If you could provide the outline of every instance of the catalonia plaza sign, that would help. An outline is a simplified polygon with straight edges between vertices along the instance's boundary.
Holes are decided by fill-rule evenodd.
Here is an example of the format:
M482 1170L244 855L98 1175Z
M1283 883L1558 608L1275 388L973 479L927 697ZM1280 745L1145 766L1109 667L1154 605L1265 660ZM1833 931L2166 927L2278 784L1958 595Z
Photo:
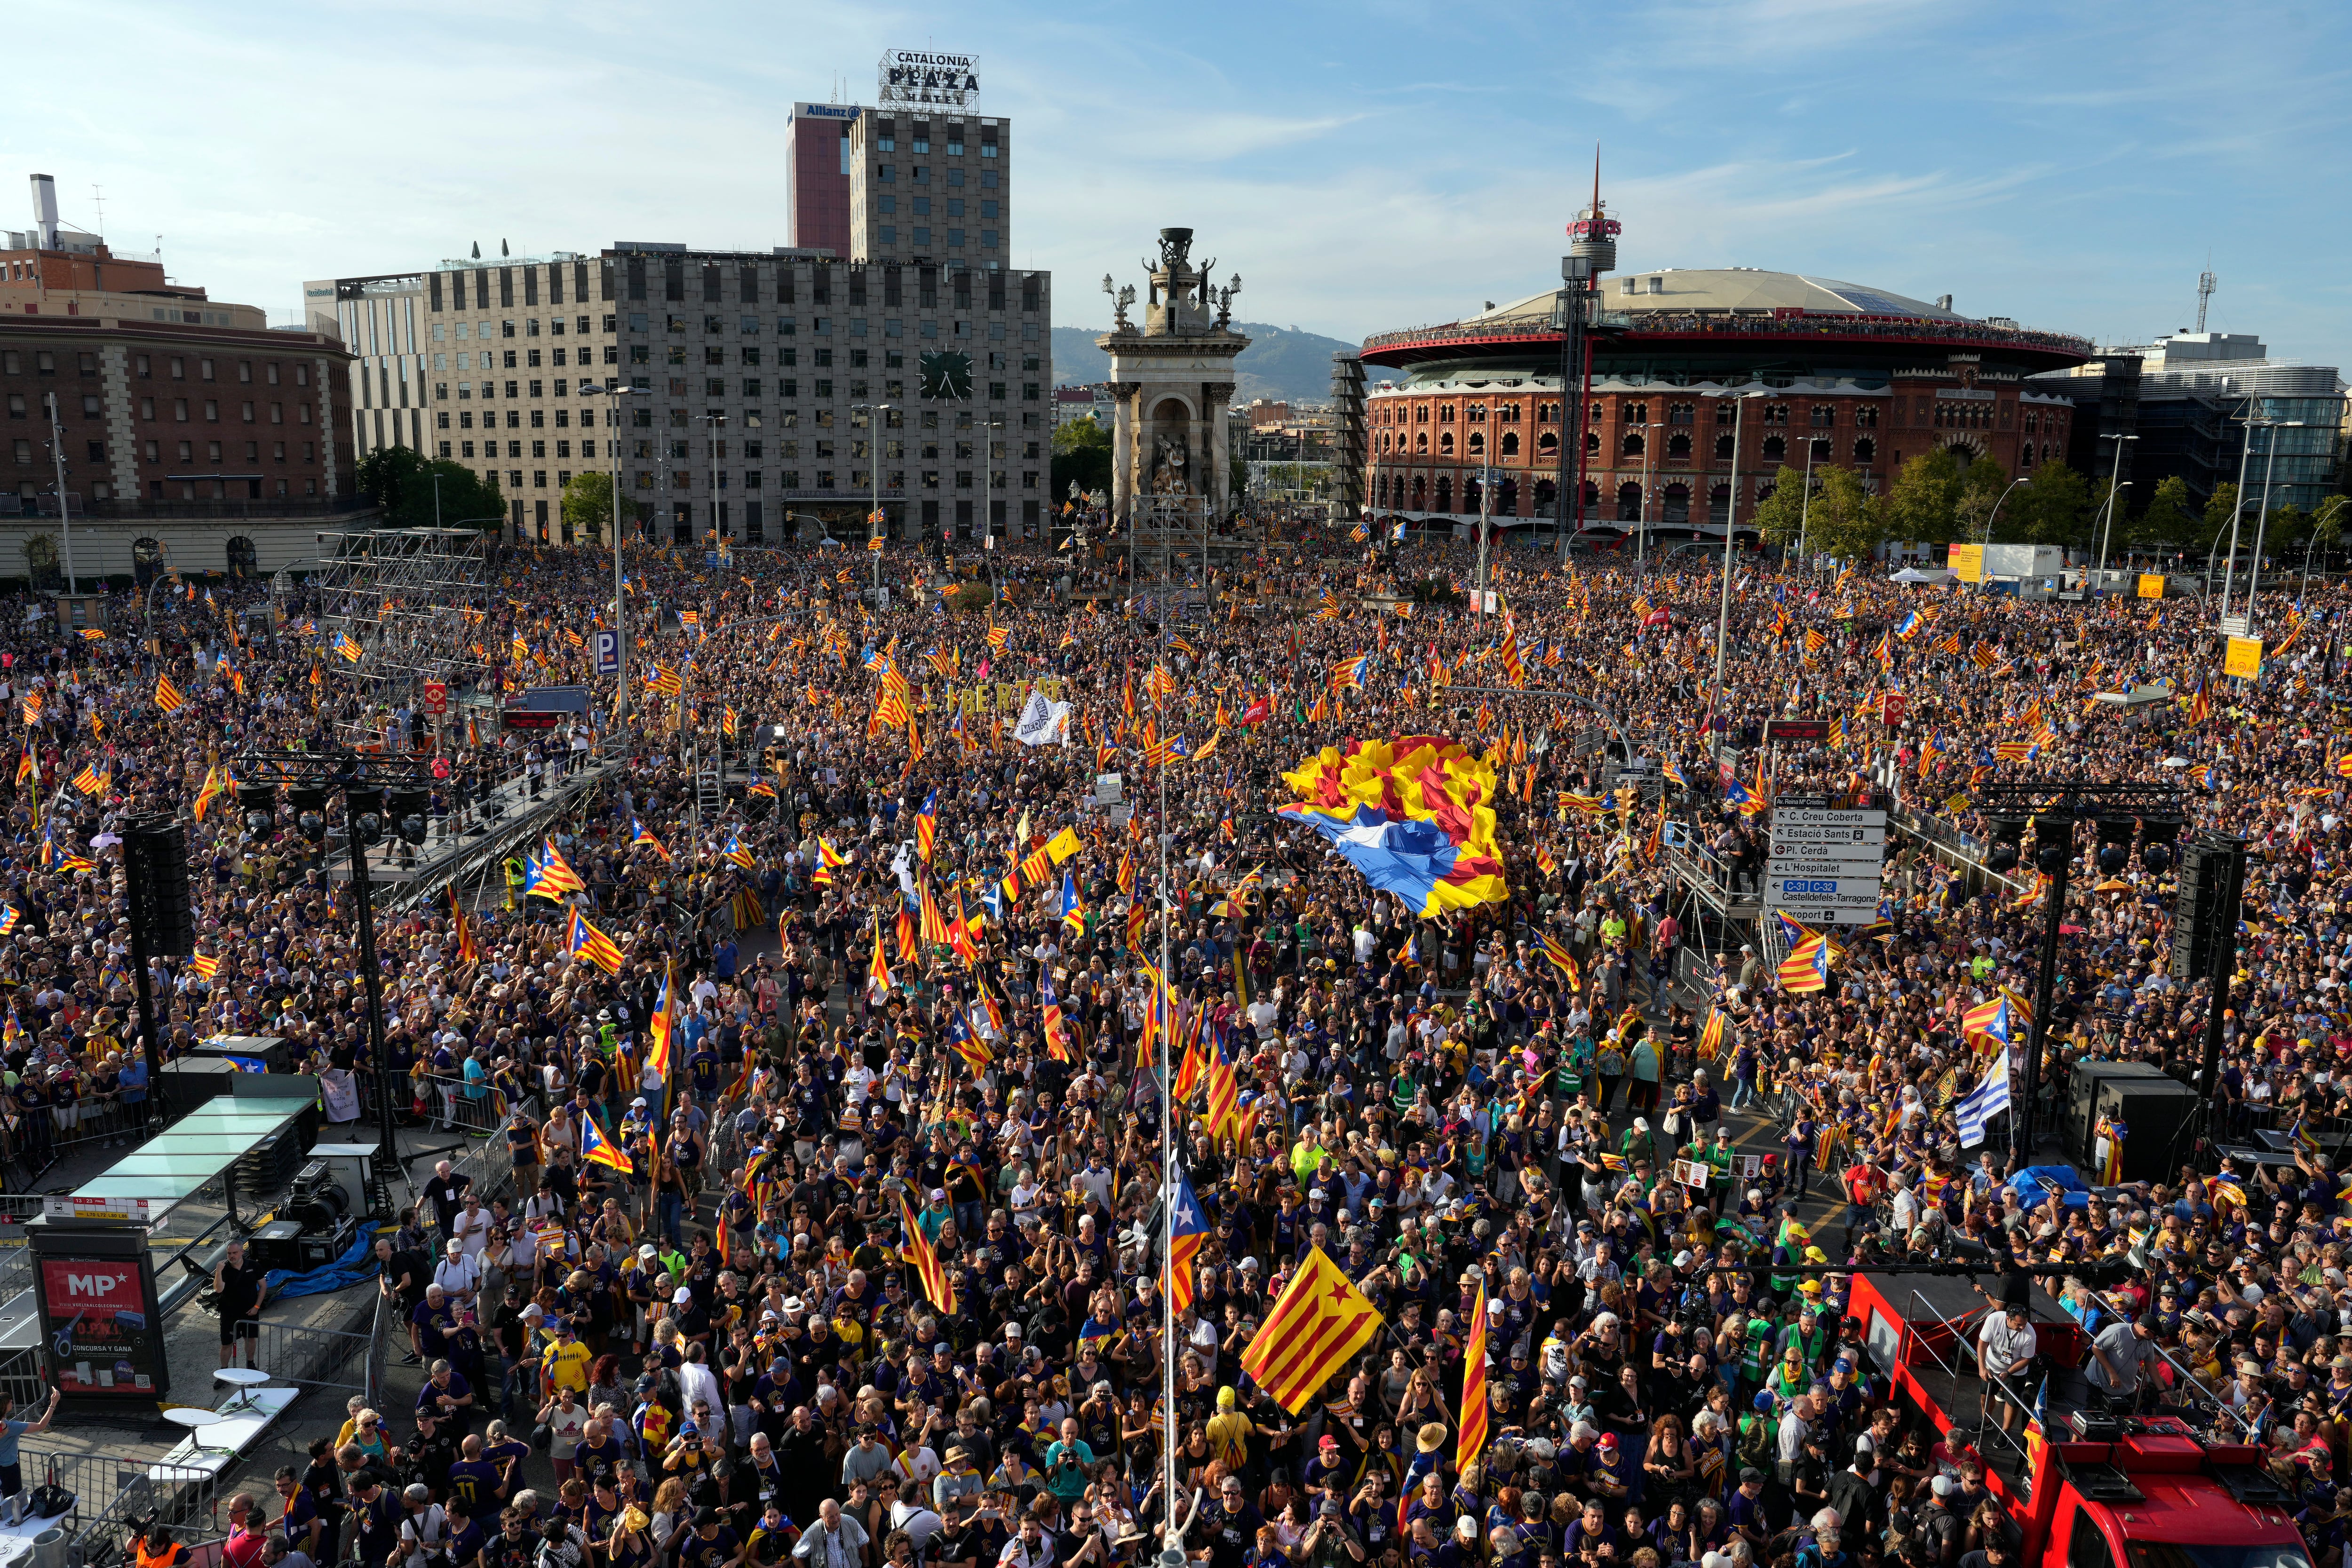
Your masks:
M932 105L964 108L978 90L976 55L920 51L891 50L882 55L878 68L879 105Z

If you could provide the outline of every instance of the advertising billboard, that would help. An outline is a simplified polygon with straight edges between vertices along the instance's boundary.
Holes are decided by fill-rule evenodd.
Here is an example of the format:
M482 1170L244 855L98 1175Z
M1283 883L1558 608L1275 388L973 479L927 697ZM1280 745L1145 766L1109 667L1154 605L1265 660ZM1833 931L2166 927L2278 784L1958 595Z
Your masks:
M152 1284L135 1258L77 1258L44 1257L38 1261L42 1330L55 1384L66 1394L153 1400L167 1385L160 1364L163 1342Z

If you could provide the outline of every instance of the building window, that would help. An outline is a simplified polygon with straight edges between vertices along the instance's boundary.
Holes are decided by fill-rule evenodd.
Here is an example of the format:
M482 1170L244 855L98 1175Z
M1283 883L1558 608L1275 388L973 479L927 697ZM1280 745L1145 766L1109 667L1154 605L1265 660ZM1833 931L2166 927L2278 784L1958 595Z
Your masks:
M1735 456L1734 443L1736 439L1732 434L1719 434L1716 440L1715 458L1719 460L1729 460Z
M1786 438L1777 434L1766 436L1762 443L1761 455L1766 460L1776 462L1783 459L1786 455Z
M1812 426L1818 428L1833 426L1835 409L1833 405L1813 405L1811 410L1811 421Z
M1863 405L1854 408L1854 424L1858 428L1874 428L1878 422L1878 408L1874 405Z
M1865 465L1871 463L1874 458L1874 438L1867 437L1856 438L1853 447L1853 456L1856 465Z

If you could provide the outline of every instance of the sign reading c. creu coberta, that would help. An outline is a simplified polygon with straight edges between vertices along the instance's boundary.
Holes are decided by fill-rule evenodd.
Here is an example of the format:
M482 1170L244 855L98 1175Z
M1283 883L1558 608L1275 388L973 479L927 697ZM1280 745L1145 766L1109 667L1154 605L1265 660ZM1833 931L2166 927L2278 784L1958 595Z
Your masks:
M881 57L878 68L878 103L884 106L898 104L967 107L971 94L978 92L977 55L928 51L889 50Z

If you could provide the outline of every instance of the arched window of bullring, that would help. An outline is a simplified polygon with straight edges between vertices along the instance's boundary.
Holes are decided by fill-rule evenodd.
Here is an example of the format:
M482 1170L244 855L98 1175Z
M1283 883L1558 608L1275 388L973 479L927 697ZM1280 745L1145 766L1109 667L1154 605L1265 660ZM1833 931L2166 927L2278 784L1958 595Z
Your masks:
M1601 450L1601 438L1597 431L1587 431L1585 444L1588 456L1598 456Z
M1537 406L1537 422L1542 424L1558 424L1559 420L1559 405L1552 403L1538 403Z
M1539 510L1550 508L1558 492L1555 483L1549 479L1541 479L1537 482L1534 494L1535 504Z
M1420 424L1426 424L1430 422L1430 405L1425 403L1416 404L1414 410L1414 422Z
M1617 497L1617 519L1622 521L1638 521L1642 514L1642 490L1638 483L1629 481L1620 486Z
M1727 460L1733 458L1735 437L1731 433L1720 434L1716 439L1715 458Z
M1786 426L1789 422L1789 406L1785 405L1766 405L1762 411L1762 422L1767 425L1779 426Z
M2034 466L2034 445L2029 442L2021 444L2020 450L2020 468L2029 468Z
M1429 450L1428 444L1429 438L1426 432L1420 432L1415 435L1414 448L1416 452L1424 454Z
M1735 400L1726 398L1716 402L1716 423L1722 426L1734 426L1737 416Z
M1467 435L1465 442L1465 452L1472 456L1483 456L1486 449L1486 437L1482 431L1472 431Z
M1517 482L1516 479L1506 477L1498 483L1495 511L1504 515L1516 515L1517 504Z
M1864 405L1854 408L1854 423L1857 427L1865 428L1874 428L1878 422L1878 410L1874 405Z
M1486 418L1486 408L1484 404L1475 402L1466 405L1465 415L1465 423L1483 423Z
M1829 427L1834 425L1835 410L1833 405L1825 404L1812 405L1811 412L1811 422L1814 427Z
M1626 431L1622 439L1622 452L1627 458L1643 456L1646 444L1644 433L1638 429Z
M1415 475L1412 481L1412 510L1422 510L1426 492L1426 476Z
M1829 437L1814 437L1810 442L1810 458L1816 463L1823 463L1832 460L1832 442Z
M1648 421L1647 402L1636 401L1622 405L1622 416L1624 423L1631 425L1645 425Z
M1786 457L1786 438L1776 434L1765 437L1762 443L1761 455L1767 461L1779 461Z
M1853 447L1853 458L1856 464L1868 464L1874 460L1874 438L1866 437L1856 438Z
M1451 455L1454 450L1454 442L1453 433L1449 431L1441 433L1438 443L1438 450L1441 455Z
M1605 418L1605 410L1602 403L1596 401L1590 405L1588 424L1601 424Z
M1441 512L1451 512L1454 509L1452 503L1452 480L1450 476L1441 475L1436 480L1434 510Z
M1668 458L1686 459L1690 457L1692 449L1692 437L1687 431L1674 431L1669 435L1667 452Z
M1500 438L1500 453L1507 458L1518 456L1520 449L1520 436L1516 432L1505 432Z
M1538 455L1549 458L1556 458L1559 449L1559 440L1558 432L1546 431L1539 434L1538 444Z
M1668 523L1686 523L1689 519L1690 490L1687 485L1676 483L1666 487L1664 493L1663 521Z
M1496 417L1498 423L1514 424L1520 422L1521 413L1521 405L1516 402L1498 405L1496 410Z
M1667 424L1687 426L1695 422L1695 405L1688 403L1679 403L1669 405Z
M1455 405L1449 404L1439 405L1438 422L1442 424L1449 424L1454 422L1455 417Z

